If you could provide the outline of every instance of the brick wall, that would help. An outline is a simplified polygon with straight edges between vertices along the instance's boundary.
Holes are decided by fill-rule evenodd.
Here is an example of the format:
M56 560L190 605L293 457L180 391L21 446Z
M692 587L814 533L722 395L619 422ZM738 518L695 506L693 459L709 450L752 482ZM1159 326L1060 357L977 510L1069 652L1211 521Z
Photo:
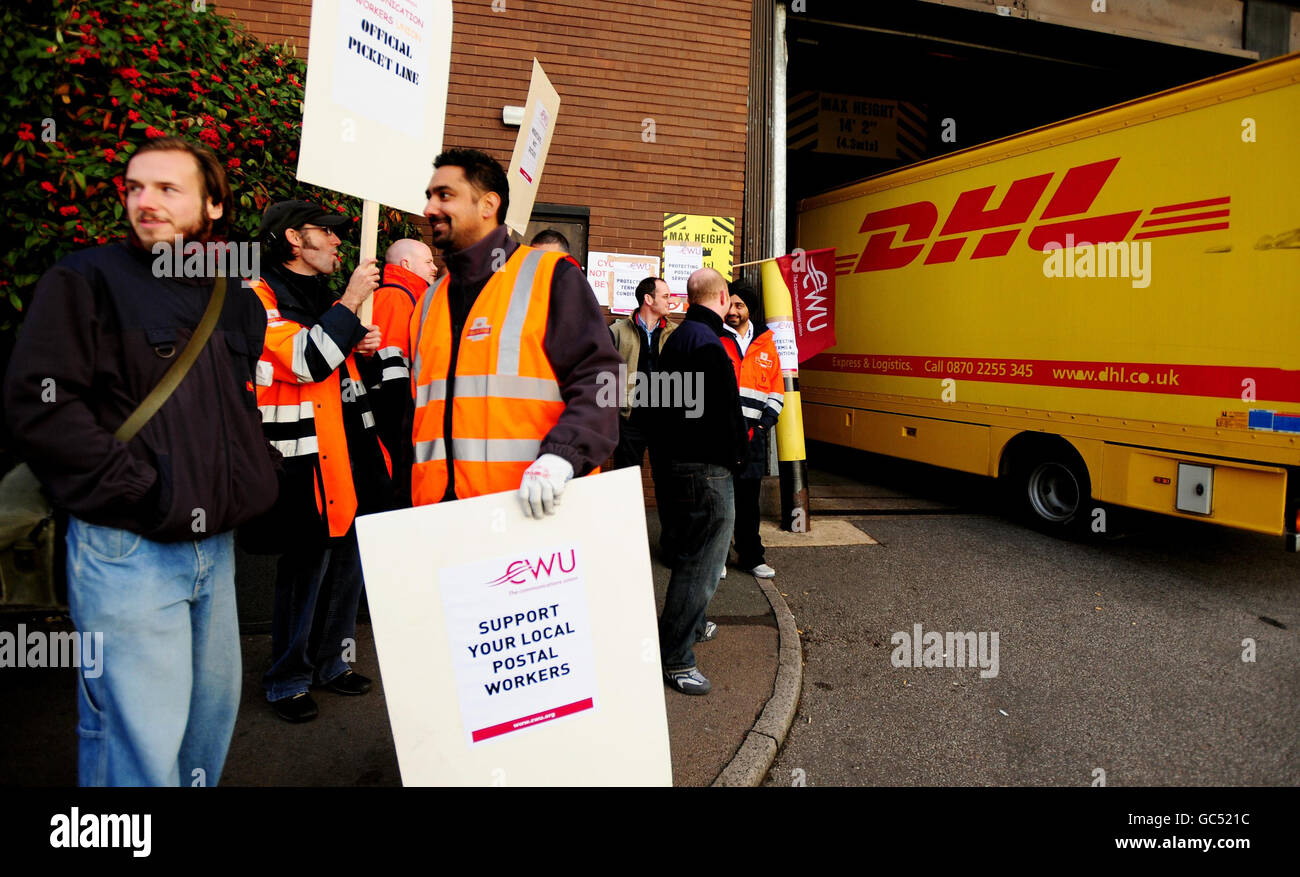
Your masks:
M493 13L491 0L460 0L456 5L444 144L482 148L508 166L518 130L501 123L501 107L525 103L533 58L538 58L561 97L561 109L538 196L538 201L590 208L589 250L662 255L662 213L677 212L736 217L736 242L742 240L751 0L717 0L710 4L644 0L619 0L583 5L557 0L506 0L506 11ZM307 56L311 0L221 0L215 8L241 21L261 40L294 43L301 58ZM648 504L655 504L647 463L642 480ZM654 140L648 142L645 119L654 120Z
M591 208L591 250L654 254L662 251L662 212L683 212L737 217L737 241L741 240L751 0L722 0L709 4L638 0L580 4L555 0L506 0L506 12L493 12L490 0L457 1L444 144L481 147L508 165L518 129L501 124L501 107L525 103L533 56L538 58L561 96L561 110L537 200ZM310 17L310 0L222 0L213 7L244 22L256 36L271 41L290 40L305 58ZM654 119L654 142L643 141L643 119Z

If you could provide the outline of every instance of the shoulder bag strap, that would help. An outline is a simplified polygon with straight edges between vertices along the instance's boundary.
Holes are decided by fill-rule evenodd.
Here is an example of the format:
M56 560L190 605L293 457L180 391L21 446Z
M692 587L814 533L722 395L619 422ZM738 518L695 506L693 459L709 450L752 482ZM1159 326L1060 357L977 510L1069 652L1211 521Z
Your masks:
M203 315L193 335L177 359L166 372L161 380L113 435L120 441L128 443L162 406L183 380L211 336L223 307L226 290L226 278L218 277Z

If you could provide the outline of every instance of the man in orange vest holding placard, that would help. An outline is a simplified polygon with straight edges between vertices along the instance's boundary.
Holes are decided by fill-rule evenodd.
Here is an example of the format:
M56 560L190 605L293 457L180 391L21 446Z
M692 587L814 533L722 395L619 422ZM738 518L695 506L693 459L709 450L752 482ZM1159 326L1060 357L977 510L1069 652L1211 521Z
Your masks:
M276 507L250 537L274 543L258 549L282 552L277 567L272 632L272 664L262 681L277 716L294 723L315 719L319 711L308 690L313 683L343 695L364 695L372 683L348 666L363 578L354 526L355 516L392 508L391 461L377 434L374 414L353 354L373 354L383 343L378 325L363 325L357 314L376 288L380 269L369 259L354 271L341 297L332 294L327 277L339 268L337 228L347 219L309 202L296 200L273 203L264 214L259 239L270 251L272 264L251 286L266 310L266 342L256 369L257 399L266 438L285 458Z
M593 472L610 454L617 442L619 407L600 405L601 375L617 375L620 362L590 287L580 268L564 255L513 243L504 224L509 196L507 176L496 159L475 149L450 149L436 158L424 213L433 227L432 243L441 249L448 271L423 298L411 321L414 462L411 489L414 506L517 489L525 514L537 518L554 512L568 479Z

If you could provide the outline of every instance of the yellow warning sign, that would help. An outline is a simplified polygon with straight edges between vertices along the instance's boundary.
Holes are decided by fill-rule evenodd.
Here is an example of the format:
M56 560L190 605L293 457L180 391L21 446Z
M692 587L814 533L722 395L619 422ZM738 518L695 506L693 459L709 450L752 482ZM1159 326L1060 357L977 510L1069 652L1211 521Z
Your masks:
M796 93L787 99L787 149L888 159L918 160L927 154L927 116L923 106L904 101L811 91Z
M730 280L732 271L735 236L735 218L677 213L664 213L663 230L663 240L665 247L671 244L697 244L703 246L703 266L713 268Z

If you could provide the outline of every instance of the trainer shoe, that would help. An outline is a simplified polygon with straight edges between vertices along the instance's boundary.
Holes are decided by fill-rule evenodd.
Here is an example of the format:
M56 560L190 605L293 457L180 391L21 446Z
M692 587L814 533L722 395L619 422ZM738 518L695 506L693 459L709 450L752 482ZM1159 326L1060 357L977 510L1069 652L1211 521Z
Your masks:
M716 637L718 628L717 623L710 621L706 621L703 634L697 635L696 642L706 642L711 641Z
M758 578L765 579L771 579L775 577L776 572L772 567L764 563L755 567L750 570L751 574Z
M727 569L725 563L719 575L719 579L725 579L727 576Z
M681 693L688 695L705 695L711 690L711 684L708 679L701 674L695 666L684 670L665 671L665 677L668 684Z

